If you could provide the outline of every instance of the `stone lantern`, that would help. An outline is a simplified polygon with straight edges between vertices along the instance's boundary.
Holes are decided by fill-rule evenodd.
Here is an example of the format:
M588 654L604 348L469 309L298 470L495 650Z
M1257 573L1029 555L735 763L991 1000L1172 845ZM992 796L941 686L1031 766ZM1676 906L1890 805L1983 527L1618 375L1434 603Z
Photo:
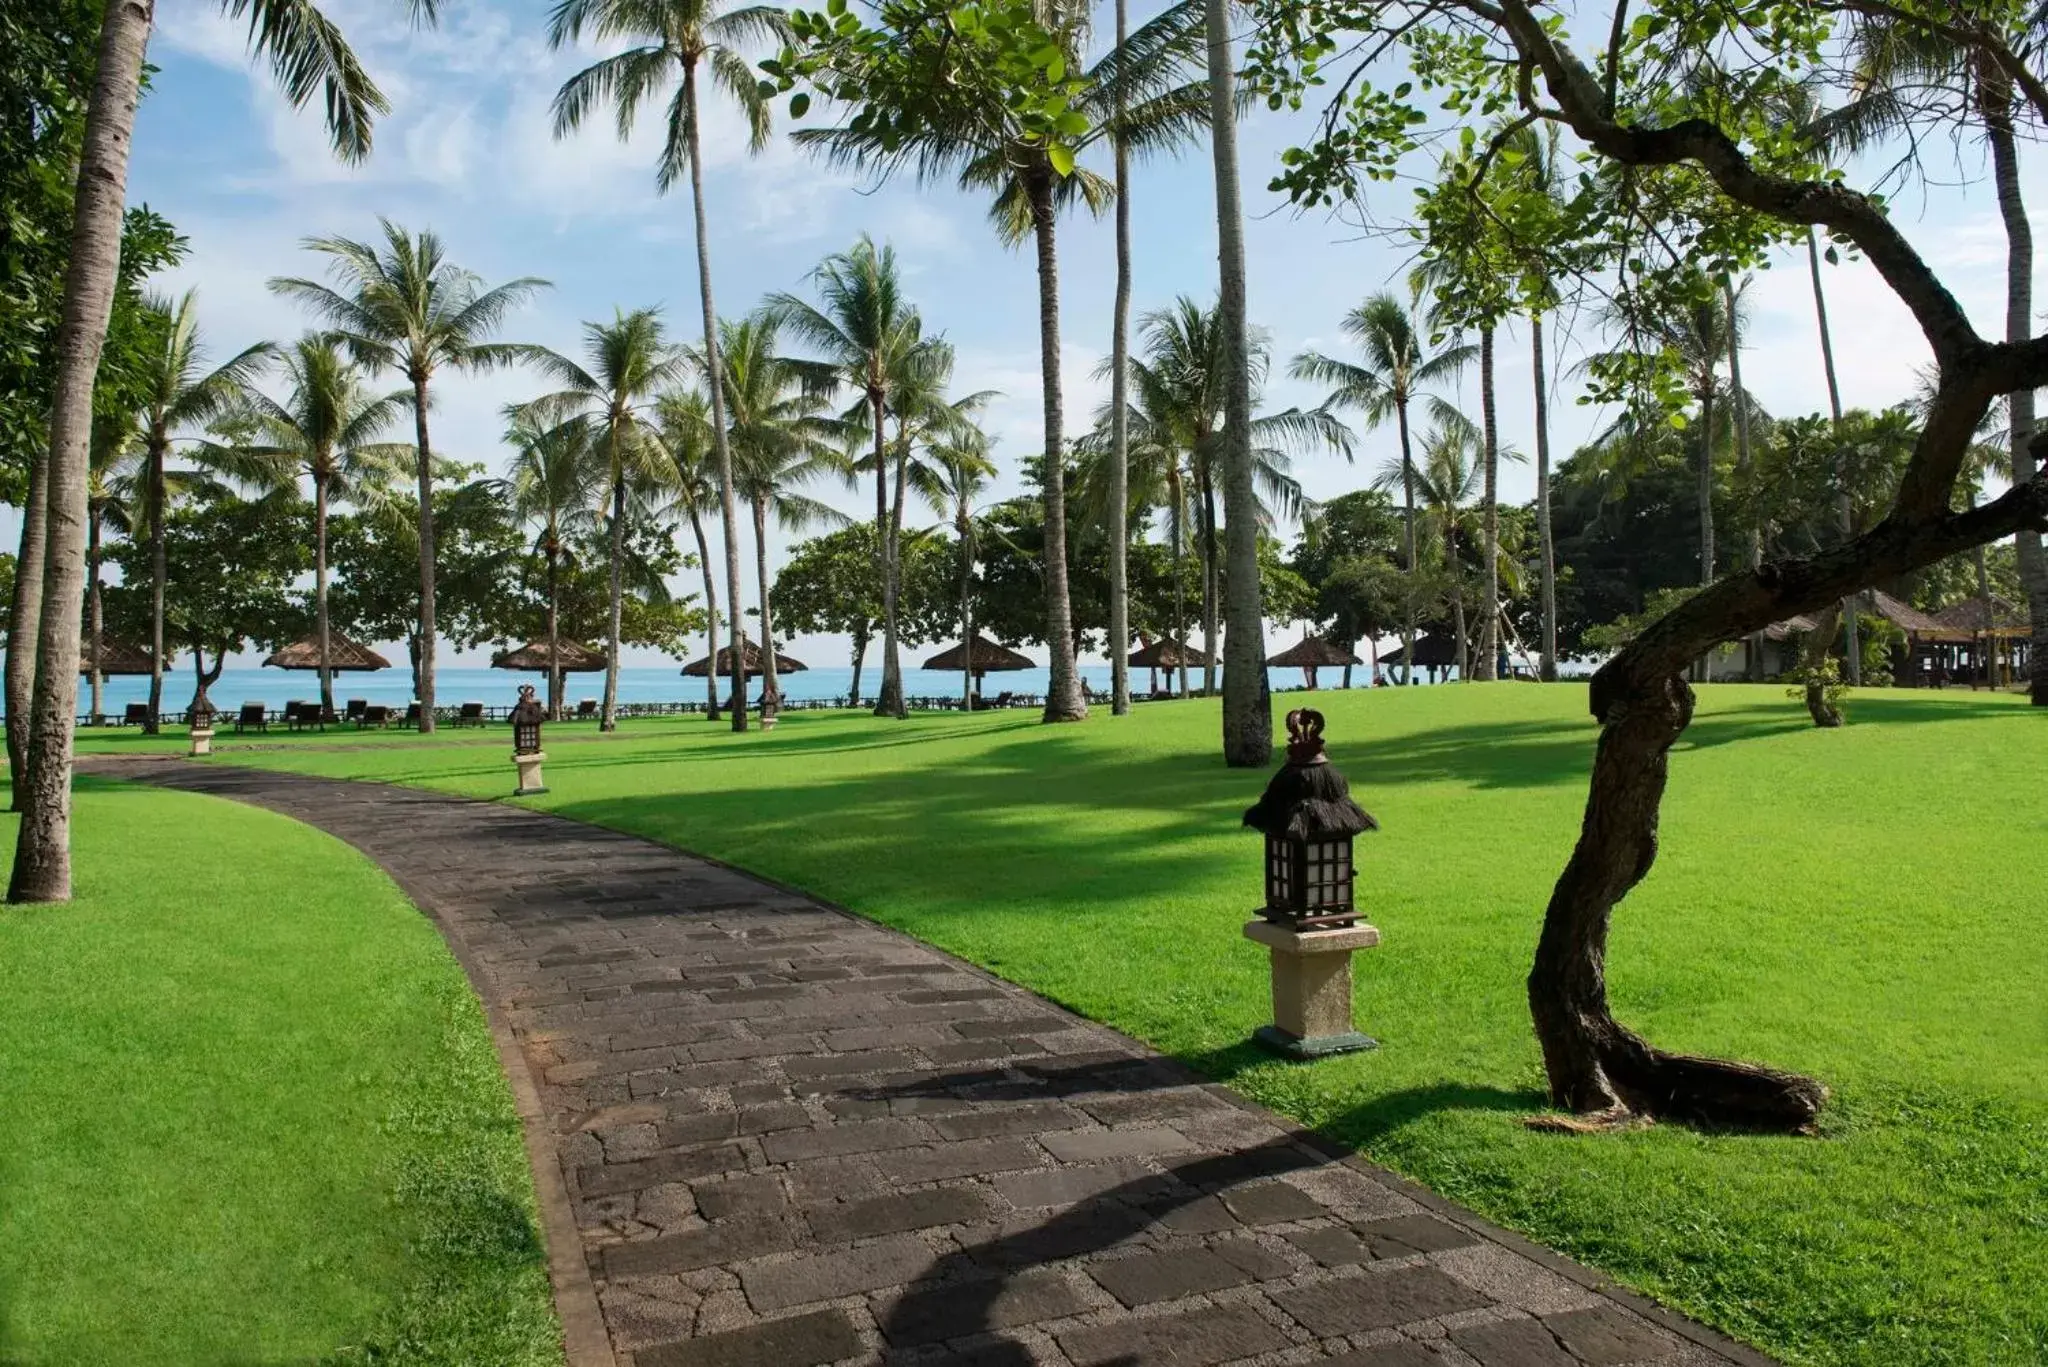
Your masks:
M210 755L214 732L212 721L213 715L211 707L202 700L191 711L188 736L190 744L189 753L191 757L204 757Z
M546 710L536 699L534 685L521 685L518 700L510 716L514 734L513 761L518 771L518 784L514 796L529 796L546 792L542 777L542 766L545 756L541 748L541 726Z
M1265 834L1265 905L1242 933L1269 948L1274 1022L1255 1031L1256 1041L1291 1058L1309 1058L1376 1047L1374 1041L1356 1030L1352 1021L1351 955L1379 943L1378 929L1359 920L1354 904L1353 840L1359 833L1377 829L1377 822L1350 798L1347 782L1323 751L1324 718L1318 711L1303 709L1288 713L1288 757L1256 805L1246 811L1243 823Z

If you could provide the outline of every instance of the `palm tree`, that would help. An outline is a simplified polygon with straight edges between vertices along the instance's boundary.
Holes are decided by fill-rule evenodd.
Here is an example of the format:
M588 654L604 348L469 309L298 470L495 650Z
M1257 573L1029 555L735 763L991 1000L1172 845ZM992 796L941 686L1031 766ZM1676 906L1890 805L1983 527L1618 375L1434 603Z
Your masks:
M529 276L486 289L479 277L447 260L441 240L431 231L412 234L388 219L380 219L383 246L337 237L310 237L303 246L328 257L332 286L303 278L281 277L269 281L271 290L300 302L325 321L358 362L376 370L401 372L412 389L418 495L420 731L432 732L435 720L435 559L432 496L434 469L429 430L430 383L443 368L474 373L551 355L540 347L487 341L511 311L549 283Z
M716 583L703 522L721 497L715 467L716 459L708 400L700 388L673 389L656 400L656 423L671 466L670 513L687 518L696 543L707 613L707 658L715 659L718 649L719 619ZM707 669L707 720L716 722L721 714L716 670Z
M327 536L330 500L370 498L400 478L413 451L409 445L377 441L378 436L402 415L414 398L407 390L379 396L365 392L360 371L345 357L333 337L309 333L281 357L288 395L281 403L253 390L245 398L254 440L230 455L242 457L228 469L272 489L296 489L300 477L308 477L314 490L316 633L319 647L318 672L323 712L333 711L328 594Z
M1392 294L1383 292L1370 297L1347 314L1340 327L1364 357L1360 362L1342 361L1314 351L1300 353L1289 366L1292 377L1332 387L1323 407L1357 410L1372 428L1393 417L1399 434L1404 514L1403 551L1405 566L1413 573L1417 565L1415 470L1410 433L1411 406L1422 399L1439 424L1456 412L1443 398L1426 391L1455 377L1476 356L1473 346L1458 343L1430 354L1426 351L1412 310ZM1416 623L1411 609L1404 631L1403 685L1411 681Z
M921 184L951 178L962 188L992 194L991 219L1006 246L1033 239L1038 273L1043 427L1044 572L1049 676L1045 721L1084 719L1087 707L1076 664L1066 551L1064 410L1060 352L1057 222L1060 213L1078 202L1097 214L1109 206L1115 188L1099 176L1071 165L1072 156L1115 133L1129 155L1149 156L1183 147L1208 124L1207 82L1187 80L1194 68L1200 8L1184 3L1156 17L1085 72L1070 111L1085 129L1073 144L1055 148L1024 126L999 89L976 90L982 99L949 102L938 120L906 130L865 110L837 128L798 131L794 141L819 151L833 164L890 172L908 166ZM1063 10L1043 17L1071 66L1078 66L1086 28L1080 10Z
M64 901L70 897L69 804L78 671L77 624L83 607L88 488L94 389L119 276L129 154L154 4L114 4L106 7L100 29L96 74L82 132L61 320L52 350L57 359L48 449L30 467L7 664L7 731L17 804L23 811L7 899L17 902ZM250 49L266 58L288 101L297 108L321 91L331 143L344 160L359 161L369 153L373 118L389 108L339 32L309 0L219 0L230 15L248 17ZM414 19L432 19L437 0L408 0Z
M136 464L143 437L134 413L95 416L87 497L87 637L90 690L89 718L95 726L103 721L103 677L101 653L104 622L101 576L103 531L132 535L135 527L132 499L136 483Z
M703 190L699 79L707 69L714 87L738 105L748 124L750 153L762 150L770 133L770 108L757 74L741 49L750 43L780 47L792 37L785 11L769 4L719 11L715 0L559 0L549 15L549 40L555 49L580 40L586 32L599 43L626 41L631 47L593 63L563 84L553 101L555 136L573 133L600 104L613 110L621 138L629 135L642 102L676 81L677 90L667 107L664 144L656 171L657 190L666 194L686 168L690 179L703 332L702 361L709 395L711 435L716 457L726 552L727 598L734 605L729 632L735 697L744 699L737 512ZM747 729L746 708L735 707L731 724L737 733Z
M822 523L845 522L843 515L798 491L821 475L835 475L851 485L851 467L838 448L839 425L823 413L831 368L778 355L779 329L775 314L762 311L741 320L724 320L720 326L736 490L750 506L755 536L763 678L763 707L779 706L767 540L767 521L771 510L782 528L794 530ZM733 705L745 707L743 692Z
M893 247L878 249L864 233L850 250L828 256L809 276L821 300L818 307L788 292L770 295L764 306L773 323L823 355L839 383L854 391L866 410L866 423L873 449L878 564L884 607L883 678L874 714L906 718L897 632L898 571L895 540L891 532L885 421L893 386L917 361L922 329L919 316L904 297ZM901 504L900 476L896 504Z
M978 531L975 505L997 473L986 434L971 428L966 433L931 447L929 461L916 467L910 478L935 512L952 523L960 553L960 630L965 656L962 668L962 708L973 707L972 643L974 639L972 615L972 583Z
M549 352L539 365L564 387L527 405L537 421L580 424L602 469L609 508L609 566L608 656L600 726L604 732L616 729L617 684L620 659L629 494L664 486L672 476L666 453L649 418L655 399L682 379L689 359L667 342L658 309L644 308L631 311L617 310L612 323L584 323L586 367Z
M587 424L573 422L550 425L537 420L520 405L509 405L504 412L508 426L504 438L515 452L509 471L511 506L519 520L537 526L535 546L546 566L546 633L548 649L548 715L553 721L561 719L564 688L560 660L559 603L560 573L576 542L591 532L591 508L603 496L604 470Z

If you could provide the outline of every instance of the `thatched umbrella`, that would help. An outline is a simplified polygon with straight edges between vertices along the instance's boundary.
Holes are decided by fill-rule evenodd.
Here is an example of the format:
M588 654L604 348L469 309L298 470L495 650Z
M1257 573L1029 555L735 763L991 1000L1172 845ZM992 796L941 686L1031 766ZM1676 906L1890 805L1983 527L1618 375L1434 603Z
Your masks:
M1379 657L1379 664L1383 668L1399 665L1410 665L1430 669L1447 669L1456 662L1456 651L1454 642L1439 635L1421 635L1414 642L1414 659L1410 662L1407 647L1398 647Z
M974 687L978 689L986 672L1006 672L1034 669L1036 664L1027 657L977 633L970 643L958 644L924 662L923 668L938 671L971 673Z
M1305 683L1310 690L1317 687L1316 670L1320 667L1344 667L1363 663L1357 656L1321 638L1306 636L1297 645L1266 660L1269 667L1300 668L1303 672Z
M1209 651L1169 637L1162 637L1130 655L1127 662L1130 668L1143 668L1154 673L1153 691L1157 691L1156 671L1163 669L1168 673L1169 687L1175 671L1179 672L1184 682L1189 668L1207 667L1214 659Z
M117 676L145 676L153 673L152 658L148 650L110 635L102 634L98 643L99 674L104 677ZM81 644L79 671L82 675L93 671L93 642L87 640Z
M517 672L540 672L547 677L549 694L547 707L550 719L560 721L562 713L561 675L572 672L595 672L607 669L608 658L605 653L573 640L559 640L553 669L549 667L550 654L547 640L532 640L517 648L495 653L491 667Z
M391 668L390 662L380 654L338 632L329 631L328 668L334 672L368 672ZM291 670L317 671L320 667L320 645L317 635L298 640L275 651L263 661L263 666Z
M686 664L680 671L685 677L703 677L709 672L723 678L731 674L731 650L728 646L719 648L714 658L699 659ZM749 640L743 640L742 664L745 675L755 675L763 672L763 658L759 647ZM804 672L808 667L804 663L779 651L774 655L778 673Z

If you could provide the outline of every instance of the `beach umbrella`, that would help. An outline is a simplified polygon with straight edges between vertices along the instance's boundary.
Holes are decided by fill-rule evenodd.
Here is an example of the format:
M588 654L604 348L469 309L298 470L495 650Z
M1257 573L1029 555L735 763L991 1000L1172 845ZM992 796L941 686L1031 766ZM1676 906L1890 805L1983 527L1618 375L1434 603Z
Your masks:
M1163 669L1170 672L1183 668L1201 668L1213 662L1210 652L1170 638L1160 638L1128 656L1128 666L1132 668Z
M1029 658L977 633L970 642L957 644L924 662L923 668L936 671L971 673L977 688L984 673L1029 670L1037 667Z
M493 656L492 667L517 672L547 672L549 665L548 643L544 640L529 642L515 649L499 652ZM559 643L556 667L565 673L604 671L607 667L608 659L605 653L572 640L564 640Z
M145 676L152 674L152 657L146 648L136 646L111 635L102 634L99 641L99 673L104 677L121 675L132 676ZM88 640L81 644L79 671L82 675L90 673L93 667L92 642Z
M690 677L704 677L709 671L721 678L731 674L731 647L719 648L715 658L697 659L682 667L681 674ZM742 664L744 672L750 676L764 672L761 651L751 640L743 640ZM807 671L808 665L778 651L774 656L778 674Z
M1342 667L1363 663L1357 656L1321 638L1306 635L1297 645L1266 660L1269 667L1302 669L1306 686L1311 689L1317 688L1316 671L1319 667Z
M329 669L335 672L363 672L383 670L391 667L389 661L380 654L338 632L329 630ZM316 635L298 640L275 651L262 662L264 666L290 670L317 671L320 666L320 645Z

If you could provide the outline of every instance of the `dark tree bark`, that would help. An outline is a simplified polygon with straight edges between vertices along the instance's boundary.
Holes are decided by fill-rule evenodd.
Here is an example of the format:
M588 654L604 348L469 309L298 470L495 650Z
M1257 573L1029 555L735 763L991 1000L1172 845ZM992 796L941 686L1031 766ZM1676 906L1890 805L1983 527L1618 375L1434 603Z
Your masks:
M14 598L10 606L5 671L6 734L10 769L10 810L22 811L26 788L26 762L40 622L47 532L45 484L49 459L48 447L39 447L31 458L17 560Z
M858 708L861 700L861 683L864 661L870 638L866 629L852 633L851 671L852 675L848 704L849 708Z
M1109 646L1112 677L1111 715L1127 715L1131 705L1128 664L1129 628L1128 556L1129 491L1128 484L1128 329L1132 283L1132 264L1129 203L1129 158L1127 140L1120 127L1114 138L1115 224L1116 277L1112 331L1112 366L1109 555ZM1128 0L1115 0L1116 50L1122 51L1127 41ZM1120 124L1128 107L1122 62L1118 65L1114 107Z
M89 657L87 661L90 682L89 721L94 727L103 724L103 700L102 639L104 628L101 577L102 562L101 523L102 510L97 503L89 502L87 516L88 619L87 625Z
M1804 674L1804 702L1816 727L1827 729L1839 728L1845 722L1841 711L1830 699L1821 672L1826 665L1843 612L1839 599L1815 618L1816 628L1808 637L1802 649L1802 662Z
M719 616L715 580L708 551L708 544L698 510L693 505L689 512L691 527L698 550L707 611L707 659L712 662L707 668L707 721L717 721L720 715L715 659L718 649Z
M160 726L167 641L165 630L166 598L168 572L165 521L167 508L166 465L168 438L160 426L153 426L147 440L144 500L148 530L151 573L151 641L152 669L143 732L156 735Z
M1403 655L1400 684L1405 687L1412 681L1417 627L1414 579L1418 569L1417 552L1415 480L1406 399L1396 401L1397 428L1401 455L1403 495L1403 546L1404 564L1409 580L1403 632Z

